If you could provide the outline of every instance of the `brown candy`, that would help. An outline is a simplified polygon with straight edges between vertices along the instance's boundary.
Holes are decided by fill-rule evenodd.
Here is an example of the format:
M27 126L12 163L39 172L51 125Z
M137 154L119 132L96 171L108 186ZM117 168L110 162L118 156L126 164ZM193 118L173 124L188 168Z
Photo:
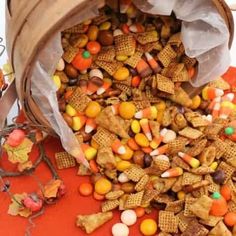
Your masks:
M139 150L138 150L136 151L135 151L133 155L133 159L134 163L142 167L144 167L144 159L145 153L143 151Z
M213 179L216 184L223 184L225 180L226 176L224 171L222 170L219 170L215 171L212 175Z
M102 79L98 77L92 77L90 80L90 82L99 87L101 87L103 84L104 83Z
M78 72L71 64L67 64L65 67L65 73L66 73L68 77L73 78L77 78L78 76Z
M144 161L145 167L147 167L151 166L152 162L152 158L149 154L145 154L144 157Z
M112 32L111 32L107 30L102 30L100 31L99 32L98 37L98 41L104 46L109 46L113 44L113 38L114 40L113 36Z

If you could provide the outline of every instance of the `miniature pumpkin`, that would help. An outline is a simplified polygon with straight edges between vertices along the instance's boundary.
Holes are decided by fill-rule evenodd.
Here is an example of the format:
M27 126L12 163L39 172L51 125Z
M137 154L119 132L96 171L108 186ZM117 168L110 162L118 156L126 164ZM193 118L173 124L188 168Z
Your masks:
M92 59L91 55L89 51L85 51L81 50L75 57L72 62L72 65L77 69L81 71L86 70L90 67L92 63Z
M214 192L212 195L213 200L211 209L210 211L210 215L217 216L223 216L228 212L228 208L226 200L223 198L219 192Z
M229 126L225 128L224 132L227 137L228 138L233 141L236 142L236 120L233 121L227 125Z

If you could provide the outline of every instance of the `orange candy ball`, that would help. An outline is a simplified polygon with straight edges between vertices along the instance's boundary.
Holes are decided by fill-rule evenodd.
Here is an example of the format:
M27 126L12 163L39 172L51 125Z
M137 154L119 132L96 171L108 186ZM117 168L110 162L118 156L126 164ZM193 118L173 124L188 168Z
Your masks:
M227 185L223 185L220 190L220 194L223 196L226 201L229 201L231 198L231 190L229 186Z
M90 53L94 55L99 53L101 49L101 47L100 43L99 43L96 41L90 41L89 43L88 41L86 48L87 46L87 49Z
M90 196L93 192L93 188L92 184L88 183L83 183L79 186L79 190L78 188L80 194L83 196Z
M234 212L231 212L227 213L224 217L224 221L227 226L231 227L235 225L236 225L236 213Z
M145 209L142 207L137 207L135 210L135 212L138 218L139 218L145 215Z

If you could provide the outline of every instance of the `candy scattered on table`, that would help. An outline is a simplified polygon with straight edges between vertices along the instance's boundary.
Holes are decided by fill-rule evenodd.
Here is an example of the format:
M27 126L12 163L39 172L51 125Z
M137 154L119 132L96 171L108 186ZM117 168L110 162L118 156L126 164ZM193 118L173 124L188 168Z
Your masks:
M220 78L204 87L200 94L192 98L182 89L182 83L189 82L197 71L197 61L185 54L180 35L181 22L173 16L157 16L153 17L142 13L134 6L131 0L120 0L120 12L114 12L107 6L101 9L99 16L62 32L62 38L64 53L57 65L55 74L52 78L56 86L60 112L68 125L74 131L85 157L89 162L90 170L80 165L78 175L91 175L91 183L81 183L77 189L82 196L91 196L101 203L101 212L97 214L78 216L76 224L89 234L112 218L112 211L118 208L121 212L121 223L117 222L110 230L114 236L129 236L129 226L136 224L137 219L153 211L158 210L158 219L142 219L139 229L142 235L155 235L158 230L161 235L198 235L229 235L236 230L235 172L236 168L236 111L234 101L234 93L225 93L230 86ZM58 159L58 169L73 167L75 163L64 164Z

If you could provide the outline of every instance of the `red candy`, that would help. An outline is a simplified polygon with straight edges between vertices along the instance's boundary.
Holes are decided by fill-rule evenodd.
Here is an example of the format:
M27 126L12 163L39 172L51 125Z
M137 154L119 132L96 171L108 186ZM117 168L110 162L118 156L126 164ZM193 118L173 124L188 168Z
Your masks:
M23 130L17 129L16 129L12 131L7 139L6 143L11 146L14 147L18 146L22 143L25 138L25 134Z
M101 49L101 45L96 41L92 41L88 42L87 46L87 50L92 54L98 54L99 53Z

